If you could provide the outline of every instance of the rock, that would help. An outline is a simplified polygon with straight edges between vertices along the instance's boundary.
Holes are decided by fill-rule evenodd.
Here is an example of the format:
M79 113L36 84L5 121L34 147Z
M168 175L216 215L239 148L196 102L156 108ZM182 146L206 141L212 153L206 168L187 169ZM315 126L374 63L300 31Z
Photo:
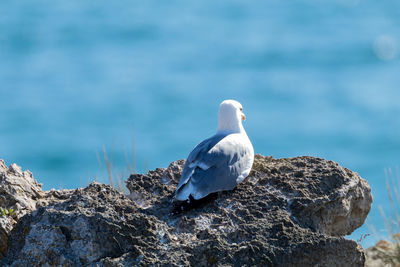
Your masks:
M254 164L253 170L261 172L261 177L267 187L281 195L288 200L288 209L301 225L318 231L325 234L335 236L341 236L348 235L363 224L371 208L372 198L371 191L367 181L361 178L358 174L347 169L334 162L312 157L302 157L283 159L263 158L259 155Z
M15 164L11 164L9 168L7 168L3 160L0 159L0 206L10 208L14 208L19 217L20 217L31 211L35 209L37 200L43 196L43 193L41 187L36 181L30 171L22 171L20 167Z
M13 219L7 216L0 216L0 259L4 256L7 250L7 243L9 235L13 227L14 223L13 224Z
M355 173L338 165L334 162L312 157L301 157L286 159L277 159L257 155L250 177L233 191L220 193L217 199L201 207L184 213L171 220L170 213L170 202L180 176L184 162L183 160L172 163L166 170L158 169L146 175L132 175L126 184L133 195L140 196L140 203L148 213L155 216L167 224L168 233L173 235L174 244L178 243L187 249L176 257L184 258L188 253L187 260L193 266L227 263L236 265L257 264L274 266L278 265L291 266L363 266L365 258L361 248L356 242L342 238L363 224L370 210L372 201L371 191L368 183Z
M75 190L68 200L52 203L45 207L40 207L35 211L21 219L12 232L9 251L3 264L15 266L30 266L34 264L41 266L80 266L122 257L124 253L129 252L130 256L139 257L140 249L144 247L141 243L153 243L151 233L154 229L154 219L138 212L138 208L133 202L110 186L93 183L86 188ZM147 241L147 235L151 240Z
M233 191L220 192L195 208L172 216L173 196L184 164L183 160L174 162L166 169L157 169L145 175L133 174L126 183L130 191L129 198L107 185L94 183L83 189L58 193L46 192L37 209L21 218L10 234L8 254L1 261L0 266L29 266L34 265L57 266L189 266L364 266L365 256L361 246L351 240L346 240L343 235L350 233L363 223L371 207L372 198L368 183L356 174L331 161L310 157L279 159L257 155L250 176Z
M42 191L41 185L37 183L30 171L22 171L21 167L15 164L12 164L7 168L4 161L0 159L0 207L7 209L13 209L15 213L11 216L4 216L0 217L0 259L4 256L7 250L7 242L12 229L20 218L33 211L38 207L61 201L67 199L71 194L73 190L52 190L45 192Z
M4 216L0 217L0 259L3 257L7 249L7 242L10 231L19 218L35 209L37 200L42 196L41 184L40 186L33 177L31 172L27 171L22 171L20 167L13 163L8 169L4 161L0 159L0 207L7 209L7 210L12 209L16 212L13 216Z

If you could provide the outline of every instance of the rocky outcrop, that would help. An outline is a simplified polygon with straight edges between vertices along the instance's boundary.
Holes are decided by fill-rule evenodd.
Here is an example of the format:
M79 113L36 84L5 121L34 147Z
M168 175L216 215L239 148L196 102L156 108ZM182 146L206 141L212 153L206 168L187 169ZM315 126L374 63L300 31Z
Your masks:
M21 219L14 230L10 239L11 246L8 255L8 263L14 266L30 265L34 263L40 266L48 264L52 266L79 266L104 261L107 257L114 258L122 256L125 252L129 252L135 257L139 256L138 248L142 242L146 240L145 233L152 230L151 219L147 219L144 215L137 212L137 206L126 197L109 186L94 183L84 189L77 189L67 200L50 204L46 207L42 207Z
M350 233L362 225L371 207L372 197L368 183L355 173L331 161L310 157L300 157L288 159L277 159L257 155L252 172L245 182L241 184L233 191L221 193L215 200L203 206L184 213L172 219L170 215L170 202L182 169L184 161L173 162L166 170L158 169L146 175L132 175L127 184L133 199L149 214L156 216L176 241L168 243L171 252L171 245L178 243L177 258L187 260L180 264L205 265L226 263L239 266L245 265L294 266L363 266L364 256L361 247L355 242L339 237Z
M37 183L30 171L22 171L20 167L15 164L11 164L8 168L4 161L0 159L0 207L7 210L12 209L15 213L5 216L0 216L0 259L4 256L7 250L7 244L11 231L21 217L32 212L41 206L46 206L50 203L53 203L65 200L70 196L73 190L54 190L43 192L40 184Z
M372 197L370 188L366 180L362 179L358 174L340 166L334 162L312 157L301 157L286 159L281 159L265 158L261 156L257 156L253 169L255 171L253 175L261 177L272 190L277 190L286 197L288 203L288 207L291 213L302 226L312 229L327 235L336 236L348 235L363 224L370 210L372 201Z
M43 193L40 185L34 179L31 172L27 171L22 171L20 167L15 164L13 164L8 168L3 160L0 159L0 207L8 210L12 209L17 212L11 216L0 216L0 258L3 257L7 249L7 243L8 237L14 225L16 224L17 220L26 214L36 209L36 203L38 199L42 197Z
M195 208L172 216L173 195L184 164L183 160L174 162L166 169L157 169L145 175L133 174L126 183L130 191L129 198L107 185L93 183L84 189L44 192L36 202L37 209L20 218L9 236L7 255L0 264L6 266L40 265L55 266L145 266L151 265L170 266L186 265L197 266L261 266L364 266L365 257L362 248L355 242L342 237L362 225L370 209L372 200L370 189L366 181L353 172L331 161L310 157L279 159L257 155L250 176L234 190L220 193L210 198Z

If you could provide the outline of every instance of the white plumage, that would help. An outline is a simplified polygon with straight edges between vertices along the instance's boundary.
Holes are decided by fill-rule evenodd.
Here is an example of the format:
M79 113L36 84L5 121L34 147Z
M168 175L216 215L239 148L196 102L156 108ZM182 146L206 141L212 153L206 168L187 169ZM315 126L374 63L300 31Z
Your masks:
M176 199L183 201L189 199L190 194L196 201L214 192L229 190L234 188L247 177L251 170L254 159L254 149L242 125L242 120L245 120L245 116L242 111L242 105L238 102L234 100L225 100L220 104L218 120L218 126L216 134L198 144L189 155L186 161L175 195Z

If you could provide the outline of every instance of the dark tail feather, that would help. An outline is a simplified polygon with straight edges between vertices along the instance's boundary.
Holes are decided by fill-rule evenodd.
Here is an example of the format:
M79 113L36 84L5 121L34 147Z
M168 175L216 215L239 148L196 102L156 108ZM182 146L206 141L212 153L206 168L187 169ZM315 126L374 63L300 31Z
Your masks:
M197 200L196 200L191 196L193 195L189 195L189 199L184 201L180 201L176 203L175 204L173 209L172 212L173 216L189 210L199 207L204 206L217 198L218 194L219 193L212 193L201 199Z

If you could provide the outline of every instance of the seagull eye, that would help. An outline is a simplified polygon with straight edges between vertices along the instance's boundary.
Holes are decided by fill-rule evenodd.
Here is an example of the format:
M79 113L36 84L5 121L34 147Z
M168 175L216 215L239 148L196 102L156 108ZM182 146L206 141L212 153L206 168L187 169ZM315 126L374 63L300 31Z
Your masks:
M240 107L240 111L243 111L243 109L244 108Z

